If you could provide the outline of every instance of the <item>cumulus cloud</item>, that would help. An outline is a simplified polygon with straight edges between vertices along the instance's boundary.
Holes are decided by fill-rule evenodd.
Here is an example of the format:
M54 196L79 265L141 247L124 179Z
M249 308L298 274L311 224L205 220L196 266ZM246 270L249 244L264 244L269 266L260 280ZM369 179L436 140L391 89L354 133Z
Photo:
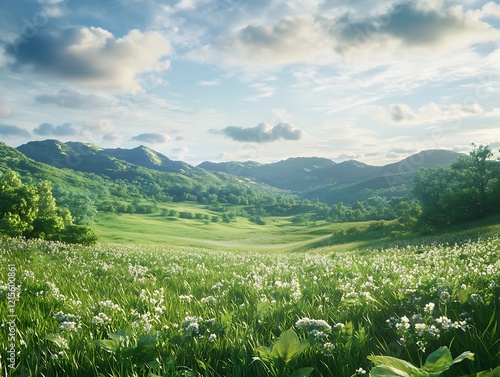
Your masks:
M31 135L28 131L24 129L17 126L12 125L0 124L0 136L5 137L16 137L14 136L30 137Z
M318 14L295 14L273 21L249 24L228 34L222 35L189 55L195 60L221 62L230 66L273 67L297 63L316 64L325 64L342 57L347 57L354 51L370 54L383 51L400 53L414 48L423 48L430 53L439 53L443 50L463 49L474 44L496 41L499 37L499 31L482 19L484 14L496 14L498 8L493 4L477 12L473 10L466 11L461 7L446 7L440 2L431 1L423 2L402 1L379 9L379 14L368 14L361 12L345 11L339 14L339 8L334 12Z
M236 141L243 142L254 142L259 143L272 142L280 140L300 140L307 134L293 125L288 123L279 123L272 127L266 123L261 123L255 127L246 128L231 126L225 128L220 131L211 131L214 133L221 133Z
M409 122L413 121L417 119L417 116L409 106L404 104L395 104L390 106L389 113L390 117L393 122Z
M92 94L86 94L70 89L62 89L53 94L43 94L36 96L35 101L42 104L51 104L61 108L80 109L105 107L112 105L112 100L103 96Z
M171 141L171 138L167 135L160 133L144 133L132 137L131 140L153 144L160 144L165 143Z
M98 27L82 27L74 28L42 30L30 39L19 40L17 44L7 46L7 54L14 59L13 68L30 67L36 72L43 74L49 74L67 80L76 81L91 86L100 87L123 91L133 91L140 87L137 76L142 72L161 71L169 69L169 62L161 59L171 51L170 46L167 40L157 32L149 32L143 33L138 30L132 30L125 36L118 38L108 31Z
M73 136L78 134L78 130L73 127L71 123L65 123L61 125L57 126L49 123L43 123L33 130L33 133L40 136Z
M391 105L386 113L380 118L384 120L389 120L394 123L403 124L408 124L431 123L442 120L453 119L460 117L462 118L487 114L483 108L476 103L470 104L461 104L439 105L435 103L431 103L421 107L416 111L415 111L405 104L395 104Z
M414 149L410 149L397 147L389 150L388 153L401 154L407 154L415 152L415 150Z

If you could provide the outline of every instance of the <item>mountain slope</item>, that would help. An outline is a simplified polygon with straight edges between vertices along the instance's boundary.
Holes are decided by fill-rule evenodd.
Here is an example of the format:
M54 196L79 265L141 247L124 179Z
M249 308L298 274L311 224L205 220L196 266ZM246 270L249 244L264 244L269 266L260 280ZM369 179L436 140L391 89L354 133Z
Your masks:
M46 140L44 141L35 141L19 146L16 152L32 159L57 168L62 171L74 171L89 174L93 174L101 179L106 179L114 187L112 192L122 192L116 195L149 196L159 200L193 200L200 200L210 194L219 193L224 196L225 192L234 191L243 195L252 196L254 190L260 195L286 194L276 188L228 174L212 172L178 161L172 161L165 156L146 147L142 146L132 149L104 149L95 145L77 142L69 142L63 143L57 140ZM116 189L116 185L124 188Z
M378 188L404 184L411 178L417 169L421 167L430 168L449 165L459 155L455 152L440 150L428 150L413 155L401 161L383 166L371 166L358 161L352 160L336 163L326 158L290 158L286 160L269 164L260 164L252 162L242 163L233 162L229 163L220 163L204 162L198 166L208 170L219 171L242 176L280 188L295 191L306 191L313 190L330 185L354 185Z
M142 145L132 149L124 149L120 148L112 149L104 149L103 153L109 156L137 165L150 169L159 171L181 173L185 174L194 172L197 169L188 164L181 161L174 161L162 154Z
M41 162L60 168L65 168L107 176L112 179L121 179L132 180L140 178L151 179L155 172L177 173L176 179L180 176L198 178L204 180L221 182L216 176L205 170L193 167L183 162L172 161L165 156L150 149L142 146L132 149L104 149L92 144L76 142L69 142L63 143L57 140L47 140L43 141L35 141L19 146L17 149L28 157Z

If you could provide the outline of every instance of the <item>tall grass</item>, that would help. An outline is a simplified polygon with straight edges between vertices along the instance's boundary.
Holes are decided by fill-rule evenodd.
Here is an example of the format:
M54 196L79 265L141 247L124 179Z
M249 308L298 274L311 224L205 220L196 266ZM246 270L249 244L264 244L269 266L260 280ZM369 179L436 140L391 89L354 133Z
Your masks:
M471 242L443 245L411 245L368 252L292 253L253 251L235 252L183 247L97 245L93 247L70 246L58 243L6 239L0 240L0 313L3 323L0 333L0 344L10 345L7 320L15 315L15 366L10 369L8 347L2 350L0 366L6 376L263 376L273 375L269 365L256 359L258 348L275 344L280 335L291 328L310 346L290 361L289 371L313 366L312 376L351 376L370 370L369 355L390 355L420 365L427 355L441 346L448 346L454 356L467 350L476 353L475 361L454 366L452 375L462 375L496 367L500 359L499 308L500 286L500 238L494 237ZM14 264L17 302L10 313L8 269Z

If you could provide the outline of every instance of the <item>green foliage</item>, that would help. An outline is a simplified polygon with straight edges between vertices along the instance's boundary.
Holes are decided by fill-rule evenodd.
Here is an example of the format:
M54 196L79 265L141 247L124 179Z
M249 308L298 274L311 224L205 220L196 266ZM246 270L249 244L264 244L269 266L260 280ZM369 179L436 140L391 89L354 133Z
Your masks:
M231 246L227 251L159 245L97 245L89 247L37 240L0 238L0 258L7 262L0 265L0 296L6 303L12 296L10 286L13 277L18 295L16 303L16 376L146 376L151 373L160 376L226 376L360 376L362 368L369 371L368 355L378 354L406 360L423 373L437 373L451 362L445 351L425 363L419 339L425 339L427 348L433 350L447 343L453 355L468 349L477 355L474 363L454 363L445 375L463 376L479 370L481 377L491 375L500 355L498 296L500 241L498 234L492 238L465 242L457 237L437 245L434 238L423 244L366 251L332 252L332 248L304 253L288 253L270 249L237 251ZM201 224L187 220L169 220L157 215L159 222L195 224L201 228L228 228L222 224ZM254 227L260 235L260 227L242 220L230 226ZM7 318L10 307L0 304L0 317ZM1 331L0 344L8 344L9 331ZM6 367L4 352L0 361L2 370ZM429 336L420 338L420 330Z
M500 213L500 203L498 199L500 176L500 161L492 161L493 154L490 148L486 146L472 144L475 149L467 156L461 156L448 168L444 168L419 170L413 179L413 192L420 200L422 204L422 214L419 219L421 229L447 225L458 224L479 219L489 215Z
M156 347L158 336L154 333L147 334L140 337L134 345L132 341L133 332L129 329L122 329L117 332L108 334L109 339L95 340L91 343L114 355L121 375L125 374L127 370L146 367L151 366L155 367Z
M293 360L309 346L309 342L304 342L300 340L294 330L291 327L290 329L282 333L274 345L267 347L263 346L259 347L255 350L259 356L259 359L269 364L271 369L276 376L288 375L293 376L308 376L315 368L302 368L290 374L289 367L290 362Z
M76 242L88 244L94 244L97 240L92 231L88 228L73 225L71 215L68 211L57 207L56 202L52 194L51 184L46 181L31 185L21 183L19 175L15 172L11 171L0 175L0 232L10 236L17 237L38 238L52 240L64 240L71 243Z
M426 360L424 365L419 369L407 361L392 357L386 356L368 356L368 359L376 366L370 371L370 376L375 377L437 377L450 368L454 364L458 363L466 359L474 360L474 354L468 351L464 352L453 360L450 350L447 347L443 346L429 355Z
M500 377L500 366L493 370L483 371L476 374L475 377Z

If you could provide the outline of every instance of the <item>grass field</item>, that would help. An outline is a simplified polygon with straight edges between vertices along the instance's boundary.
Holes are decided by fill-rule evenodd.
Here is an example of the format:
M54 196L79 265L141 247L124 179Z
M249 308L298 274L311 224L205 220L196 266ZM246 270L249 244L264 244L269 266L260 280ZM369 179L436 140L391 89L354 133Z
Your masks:
M404 359L419 367L433 350L448 346L454 358L465 351L474 352L475 361L465 359L442 376L465 376L500 366L499 302L500 292L500 240L497 236L471 241L457 233L440 236L445 244L436 244L434 237L422 244L406 239L408 246L356 251L348 233L343 245L326 246L306 252L291 252L332 233L332 225L292 226L283 219L269 222L263 227L246 223L241 219L228 225L198 223L193 220L166 220L157 216L122 215L112 217L100 216L97 228L101 236L109 235L109 243L88 247L70 246L57 243L5 239L0 241L0 315L2 319L0 369L8 376L360 376L370 373L374 376L436 376L422 371L403 374L378 374L383 367L372 368L369 355L388 355ZM164 239L151 237L160 227L165 227ZM176 242L210 245L206 247L175 246ZM494 234L495 225L484 223L480 229L490 228ZM437 360L445 367L452 362L441 358ZM128 245L126 238L129 230L133 232ZM497 371L480 377L499 376Z
M238 217L230 223L219 223L205 222L193 219L183 219L176 217L168 217L157 214L146 215L132 214L115 214L105 213L99 215L93 227L101 240L107 243L130 243L193 246L230 250L241 249L274 249L283 250L314 242L331 235L332 231L332 224L322 224L303 226L292 224L289 219L281 217L266 217L266 225L258 225L251 222L247 218Z

